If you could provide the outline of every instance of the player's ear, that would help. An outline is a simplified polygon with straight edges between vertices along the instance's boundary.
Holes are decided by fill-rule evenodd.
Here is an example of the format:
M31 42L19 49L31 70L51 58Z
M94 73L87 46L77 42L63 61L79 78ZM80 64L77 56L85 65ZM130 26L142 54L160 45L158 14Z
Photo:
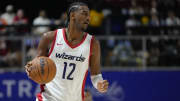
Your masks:
M75 18L75 12L71 12L70 17L73 21Z

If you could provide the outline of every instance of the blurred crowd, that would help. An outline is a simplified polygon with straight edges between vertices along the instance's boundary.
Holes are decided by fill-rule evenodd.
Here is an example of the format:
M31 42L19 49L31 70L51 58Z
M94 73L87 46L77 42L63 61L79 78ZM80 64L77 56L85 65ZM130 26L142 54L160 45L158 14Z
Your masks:
M96 35L127 35L131 34L130 35L135 33L134 30L129 29L132 27L139 27L139 25L141 30L143 26L144 27L152 27L179 26L180 24L180 14L178 13L178 9L180 9L180 0L124 0L99 0L94 3L89 4L91 9L90 12L91 20L89 26L88 32L92 33ZM32 35L39 35L50 30L65 26L65 24L67 16L66 11L61 12L60 16L57 18L48 17L48 13L45 9L41 9L41 10L36 12L38 16L31 17L25 16L24 12L29 13L22 9L16 8L12 5L7 5L5 9L5 12L0 11L0 25L11 25L22 26L15 29L11 27L6 28L2 27L0 29L0 35L5 34L9 32L13 32L13 33L17 32L17 34L21 33L21 35L31 34ZM143 32L138 32L138 34L145 33L150 33L146 30ZM174 32L170 32L171 34L173 33L177 34L179 33L176 29ZM160 34L163 32L156 32L156 31L152 33ZM28 25L31 25L32 28L29 28ZM92 0L92 2L94 1L96 0ZM105 6L100 6L103 5Z
M7 5L6 10L7 11L1 14L0 15L0 25L3 26L3 25L7 27L1 27L0 30L0 34L5 36L12 35L22 35L20 36L29 35L42 35L43 33L48 31L51 30L51 26L49 25L55 25L64 26L66 18L66 13L62 13L62 14L59 19L52 19L48 18L45 10L40 10L38 16L34 18L32 22L29 22L29 21L28 17L25 16L24 11L23 9L18 9L16 13L15 14L13 5ZM29 25L33 24L32 25L32 26ZM35 27L32 27L33 26Z
M97 36L107 36L106 40L100 40L101 44L102 56L102 62L103 66L112 67L110 66L133 67L142 67L144 61L146 64L146 66L156 66L160 67L167 66L180 66L178 61L180 57L180 39L176 38L177 39L153 37L146 38L145 50L143 44L143 39L119 39L113 38L107 37L112 35L126 36L141 35L155 35L159 36L164 35L179 36L180 32L180 15L178 10L180 9L180 0L99 0L94 4L90 4L90 14L91 18L89 26L87 32ZM57 18L52 18L48 17L47 11L43 9L37 12L37 16L32 19L25 14L29 12L27 12L23 9L19 9L11 5L7 5L4 12L0 11L0 36L40 36L45 32L59 28L65 27L66 21L67 16L66 11L61 12L60 16ZM14 40L0 39L0 67L22 66L23 48L23 40ZM39 39L38 37L34 39L27 38L24 43L26 52L25 57L27 61L35 57Z

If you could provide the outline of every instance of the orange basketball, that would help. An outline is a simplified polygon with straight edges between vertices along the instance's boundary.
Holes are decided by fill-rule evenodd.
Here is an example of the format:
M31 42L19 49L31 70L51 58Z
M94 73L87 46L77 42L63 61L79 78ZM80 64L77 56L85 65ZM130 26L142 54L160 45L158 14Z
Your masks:
M55 63L51 59L47 57L41 56L42 57L37 57L32 60L32 71L31 69L32 74L31 79L37 83L40 84L45 84L51 81L55 77L56 73L56 67Z

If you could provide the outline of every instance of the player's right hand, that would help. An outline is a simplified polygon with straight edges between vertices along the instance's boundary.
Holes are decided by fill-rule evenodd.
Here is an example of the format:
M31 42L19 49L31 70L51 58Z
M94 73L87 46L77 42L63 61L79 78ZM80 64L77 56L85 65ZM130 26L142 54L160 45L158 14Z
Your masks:
M29 78L31 78L31 76L32 72L31 74L32 68L32 62L31 61L27 63L25 67L25 70Z
M97 85L97 90L102 93L108 92L107 91L109 85L109 82L106 80L101 80L103 81L99 81Z

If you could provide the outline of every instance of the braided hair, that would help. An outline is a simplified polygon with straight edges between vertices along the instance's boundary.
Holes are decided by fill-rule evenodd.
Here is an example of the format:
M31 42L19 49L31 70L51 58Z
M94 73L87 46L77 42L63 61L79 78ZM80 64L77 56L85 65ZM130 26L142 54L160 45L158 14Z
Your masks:
M89 6L85 3L81 2L75 2L71 4L70 5L68 9L67 14L66 27L68 27L70 20L70 13L75 11L79 10L79 7L82 6Z

